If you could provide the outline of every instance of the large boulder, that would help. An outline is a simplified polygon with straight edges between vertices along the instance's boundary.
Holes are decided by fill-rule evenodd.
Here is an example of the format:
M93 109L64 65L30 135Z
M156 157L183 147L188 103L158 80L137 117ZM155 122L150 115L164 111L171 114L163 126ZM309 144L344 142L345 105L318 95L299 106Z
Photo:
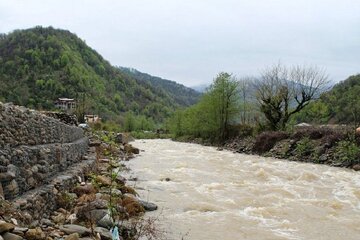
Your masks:
M356 171L360 171L360 164L355 164L355 166L354 164L352 168Z
M8 232L12 232L10 231L14 230L15 227L16 226L10 223L8 223L4 221L0 221L0 233Z
M91 234L91 230L85 227L78 225L72 224L68 224L66 225L60 226L59 229L69 235L74 233L78 233L81 236L89 236Z
M108 201L100 198L90 202L81 203L82 205L77 206L75 209L78 218L81 219L95 219L95 221L97 221L103 217L107 212L108 205Z
M125 144L124 147L124 151L129 154L139 154L140 150L138 148L134 147L130 144Z
M124 207L126 212L130 217L133 216L138 216L145 212L145 208L143 206L139 201L139 200L134 197L128 196L130 195L125 195L122 201L123 207Z
M3 234L1 239L8 240L23 240L24 238L18 235L8 232L4 234ZM1 238L1 234L0 236Z
M128 143L128 139L127 138L123 133L120 133L116 134L115 138L115 142L120 144L124 144Z
M110 240L114 239L112 237L112 235L108 229L100 227L96 227L94 230L95 232L100 234L102 240L104 239L105 240Z
M158 209L158 206L155 204L147 201L139 200L139 203L143 206L146 211L154 211Z
M101 175L97 175L99 176L96 176L96 181L99 185L104 186L110 186L112 182L110 177L105 176Z
M91 184L85 184L87 185L82 185L76 186L73 190L74 193L76 193L76 195L80 197L81 196L84 194L95 194L96 192L96 191L95 187Z
M46 237L44 232L43 232L41 228L37 228L33 229L29 229L25 234L25 238L29 240L42 240L46 238L44 237Z

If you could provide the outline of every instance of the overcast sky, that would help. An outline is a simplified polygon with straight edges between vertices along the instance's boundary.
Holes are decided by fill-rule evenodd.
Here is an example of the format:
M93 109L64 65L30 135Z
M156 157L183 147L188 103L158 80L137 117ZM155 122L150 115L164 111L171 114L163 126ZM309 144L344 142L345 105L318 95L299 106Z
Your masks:
M218 72L225 71L233 73L240 77L246 75L257 75L264 67L280 61L287 64L314 64L325 68L333 81L343 80L350 75L360 73L360 0L222 0L97 0L55 0L31 0L0 0L0 32L7 33L15 29L29 28L38 25L67 29L76 34L99 53L113 65L131 67L150 74L173 80L191 86L210 82Z

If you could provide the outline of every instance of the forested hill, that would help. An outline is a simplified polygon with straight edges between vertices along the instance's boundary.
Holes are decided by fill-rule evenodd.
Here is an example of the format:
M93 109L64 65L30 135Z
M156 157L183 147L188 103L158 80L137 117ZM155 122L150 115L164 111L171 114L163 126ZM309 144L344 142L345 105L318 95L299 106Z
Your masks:
M297 117L299 122L304 121L304 122L321 123L321 124L328 123L353 124L360 125L360 74L359 74L348 77L346 80L340 82L334 86L331 90L322 94L319 99L313 102L302 111Z
M330 119L338 123L345 123L360 122L360 74L352 76L341 82L337 84L328 92L324 94L321 98L322 101L327 104L327 106L329 109Z
M171 98L176 102L180 104L188 106L194 104L198 101L201 94L198 92L181 84L176 83L176 82L149 75L149 74L141 72L133 68L119 67L119 69L126 73L130 76L138 80L140 84L148 83L152 86L163 91L163 94L167 95Z
M54 100L60 97L74 98L82 100L81 104L87 112L101 115L104 119L115 119L124 112L131 110L138 114L142 114L148 117L153 117L156 121L160 121L176 108L180 106L187 106L195 102L198 96L196 92L189 90L188 95L190 102L178 97L186 91L186 87L173 88L169 91L167 80L163 85L160 78L157 84L147 79L137 79L126 71L114 67L99 54L74 34L66 30L61 30L50 27L37 27L25 30L17 30L11 33L0 35L0 101L13 103L39 109L54 109Z

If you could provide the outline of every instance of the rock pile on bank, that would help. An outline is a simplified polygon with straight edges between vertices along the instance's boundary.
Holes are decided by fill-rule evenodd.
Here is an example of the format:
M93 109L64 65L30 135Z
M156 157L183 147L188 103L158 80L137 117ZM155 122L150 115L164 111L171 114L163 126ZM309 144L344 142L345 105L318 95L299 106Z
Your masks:
M97 159L96 164L97 166L96 171L89 172L84 176L78 177L77 182L71 189L65 190L56 194L56 203L57 209L51 213L48 217L44 216L37 219L32 219L32 222L26 222L26 217L20 208L15 208L12 203L1 199L0 206L6 207L8 211L0 211L1 215L0 220L0 239L11 240L23 239L44 240L58 240L63 239L68 240L85 239L112 239L111 230L116 229L122 239L131 239L136 234L136 227L141 220L141 216L147 211L154 211L158 207L154 204L140 199L137 194L136 190L126 184L126 179L120 175L125 168L121 161L128 160L135 154L139 153L139 150L128 143L122 144L115 144L102 142L98 140L93 139L91 145L96 145Z
M41 112L41 113L47 116L57 119L62 122L68 125L78 126L78 122L77 119L75 115L68 114L63 112L62 112L44 111Z

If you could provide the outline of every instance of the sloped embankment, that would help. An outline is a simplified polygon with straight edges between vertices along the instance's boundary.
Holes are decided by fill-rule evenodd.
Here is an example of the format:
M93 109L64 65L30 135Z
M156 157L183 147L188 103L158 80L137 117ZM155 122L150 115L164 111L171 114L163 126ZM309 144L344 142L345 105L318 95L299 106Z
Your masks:
M272 157L286 159L293 161L307 162L330 165L331 166L352 168L355 170L360 170L360 136L351 128L345 126L333 127L323 126L325 127L305 127L296 129L294 132L270 131L261 133L255 137L239 137L231 140L224 144L224 147L235 152L251 154L256 154L268 157Z
M126 179L121 176L124 167L119 161L132 159L133 154L138 154L139 150L122 141L121 134L116 135L118 144L109 136L105 137L109 142L102 141L94 135L89 138L85 136L83 130L75 126L65 124L54 118L49 117L39 112L9 104L0 104L0 239L36 239L41 240L98 239L112 239L111 232L118 234L124 239L138 239L147 234L157 233L152 220L144 220L142 217L145 211L152 211L158 209L155 204L139 199L135 190L126 185Z
M44 115L36 111L12 105L0 103L0 173L0 194L4 195L5 199L12 199L30 190L43 185L52 177L56 174L64 171L70 166L81 161L88 148L88 139L84 134L83 130L75 126L67 125L53 118Z

